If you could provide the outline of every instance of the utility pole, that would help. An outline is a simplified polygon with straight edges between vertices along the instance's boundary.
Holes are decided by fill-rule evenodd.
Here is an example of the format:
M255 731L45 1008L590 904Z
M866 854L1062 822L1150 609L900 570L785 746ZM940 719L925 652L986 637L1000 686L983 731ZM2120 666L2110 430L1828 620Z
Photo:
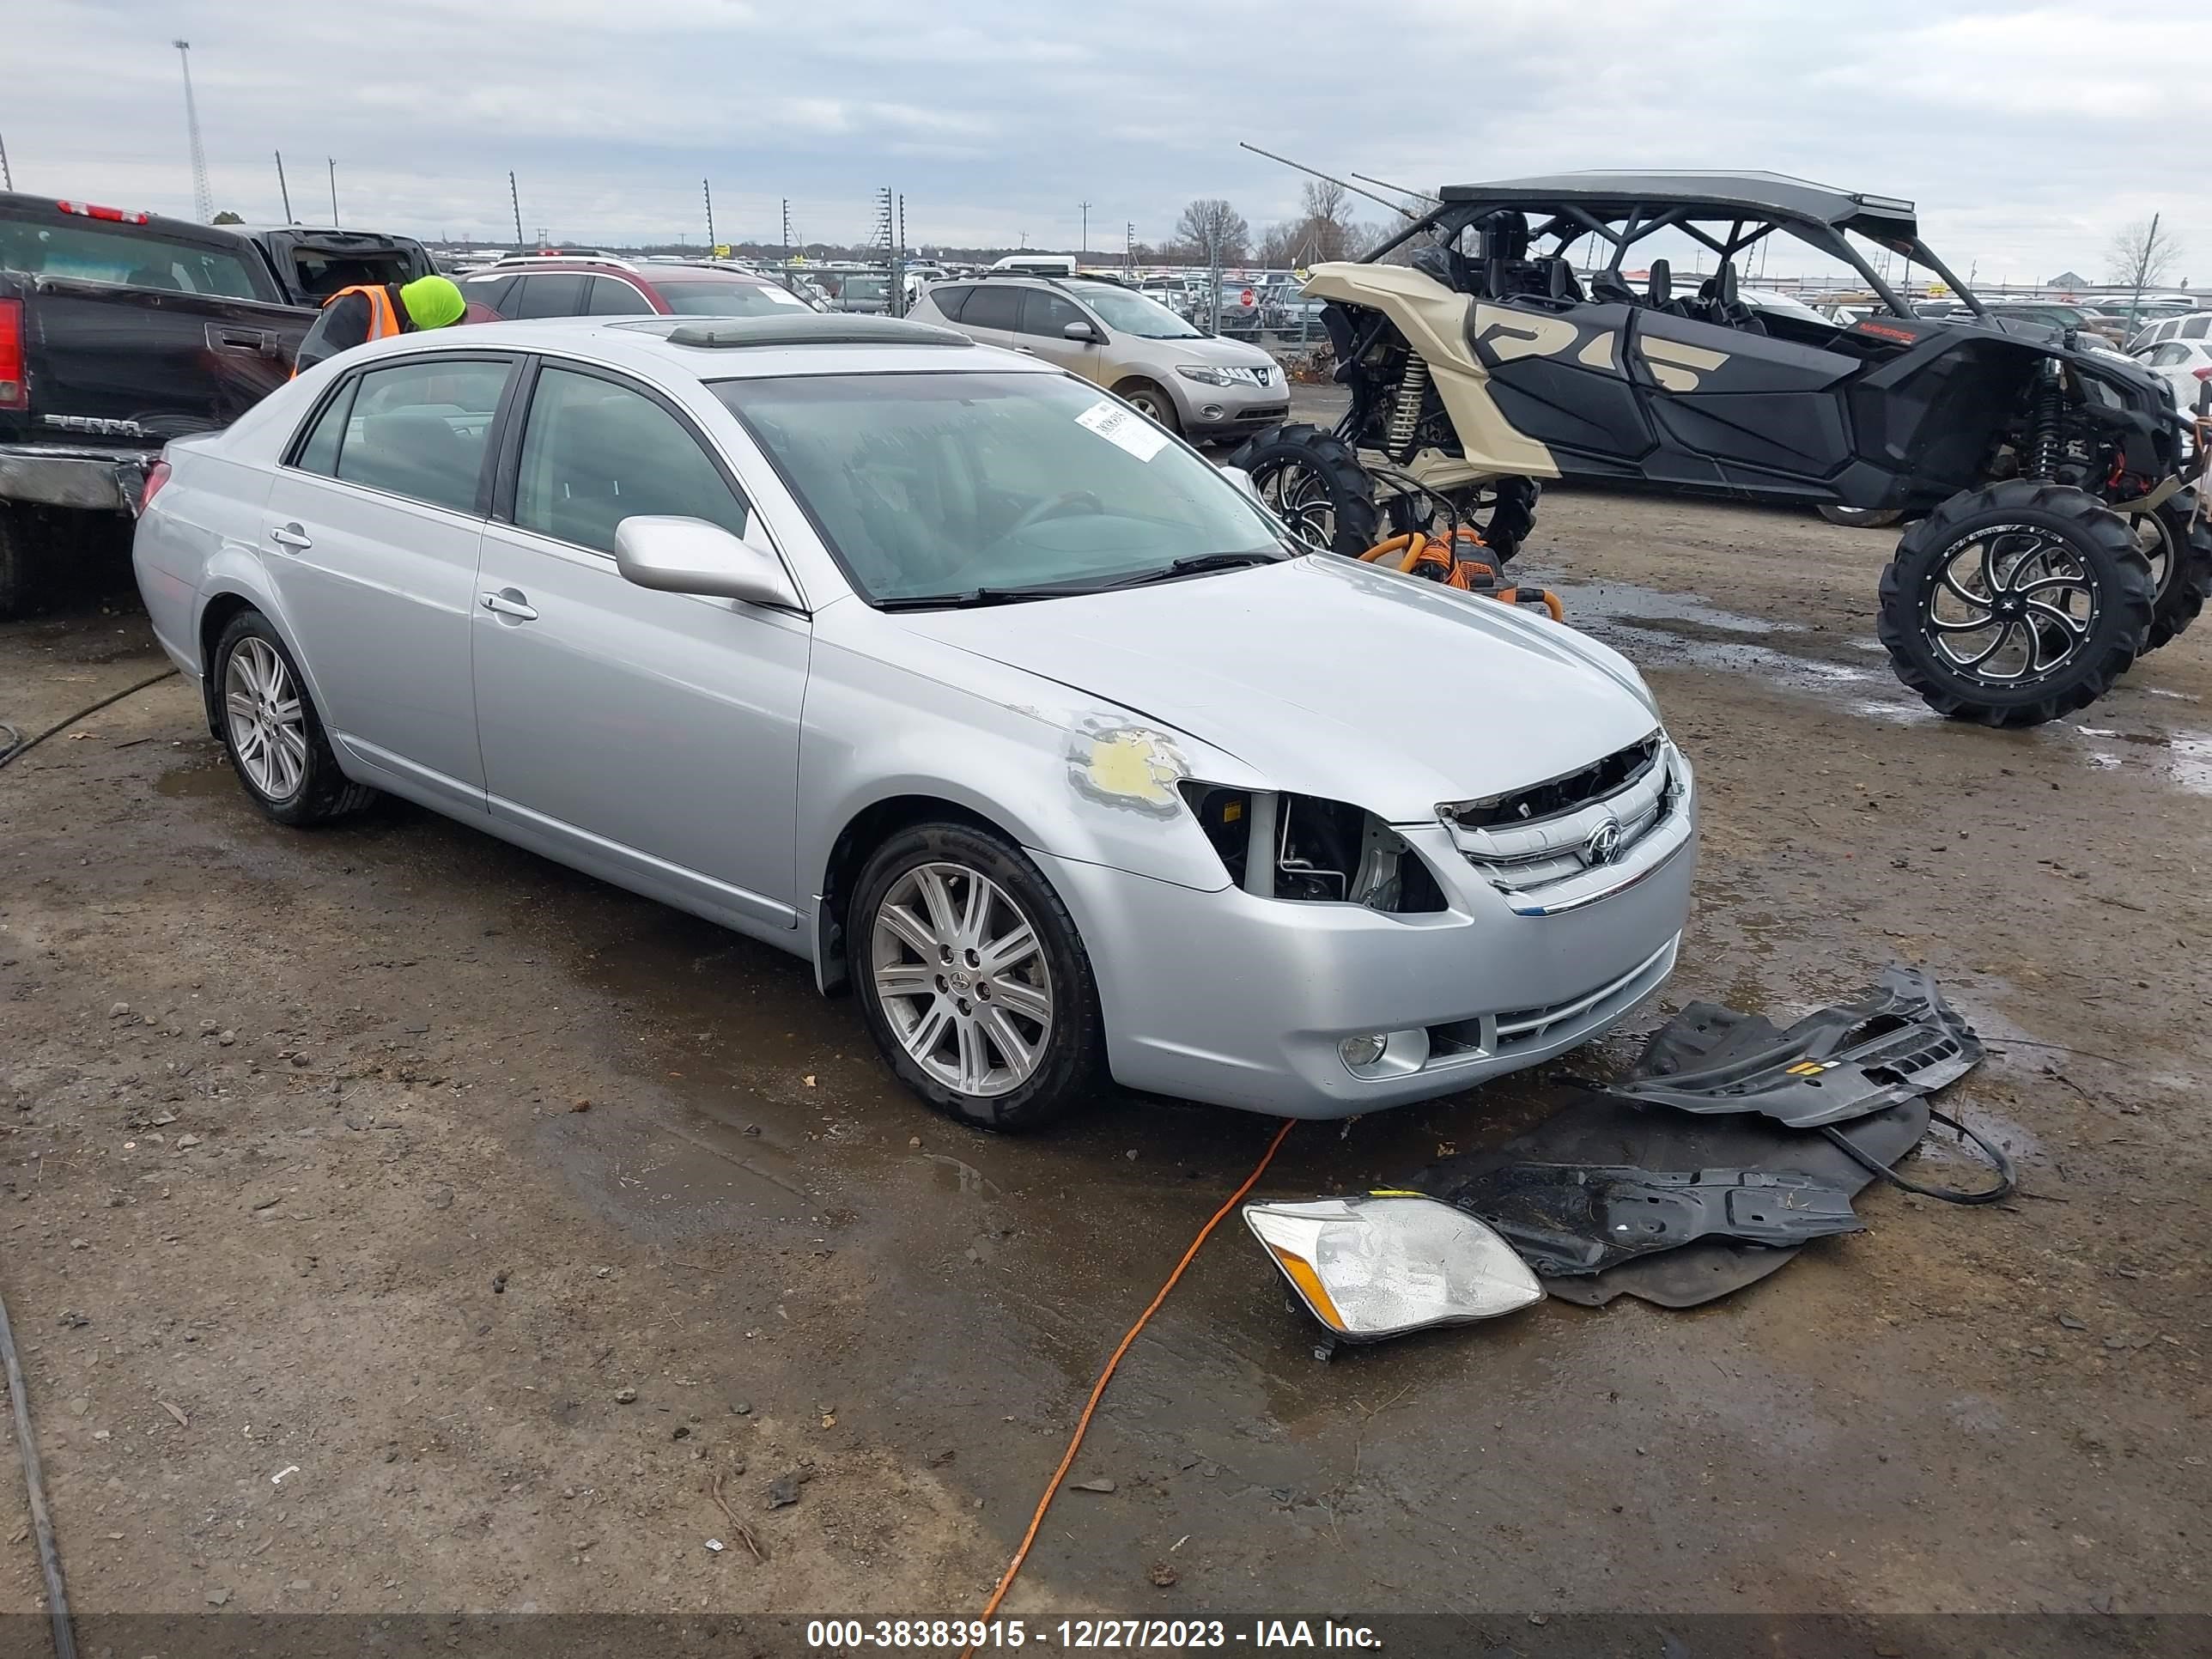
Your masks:
M1082 216L1081 252L1087 256L1088 249L1088 210L1091 204L1085 199L1079 204Z
M340 222L337 204L335 179L335 158L326 158L328 168L332 223L334 228L338 228Z
M907 308L905 292L905 265L904 198L902 192L896 198L896 213L890 299L890 313L895 317L904 317Z
M289 190L280 150L275 152L276 165L280 184L280 195L283 204L285 222L288 225L296 222L289 204Z
M1127 222L1125 225L1125 275L1133 275L1133 222Z
M708 246L710 258L714 257L715 250L719 246L715 233L712 204L710 180L702 179L702 191L704 196L708 236Z
M214 207L189 68L189 41L178 38L172 44L179 51L183 74L191 163L192 173L196 219L205 224L212 220Z
M0 137L0 189L13 191L12 176L7 160L3 137Z
M514 173L510 169L508 175L510 189L510 202L514 229L514 245L518 252L522 250L524 241L519 208L519 197Z

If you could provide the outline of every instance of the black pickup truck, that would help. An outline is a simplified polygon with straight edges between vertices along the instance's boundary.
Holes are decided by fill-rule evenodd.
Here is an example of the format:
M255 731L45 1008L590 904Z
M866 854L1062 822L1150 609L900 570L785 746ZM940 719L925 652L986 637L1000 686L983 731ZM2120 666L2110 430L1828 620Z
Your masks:
M25 193L0 193L0 619L19 612L54 563L120 527L136 510L145 473L170 438L225 427L289 376L295 351L314 319L313 309L289 303L260 247L228 229Z

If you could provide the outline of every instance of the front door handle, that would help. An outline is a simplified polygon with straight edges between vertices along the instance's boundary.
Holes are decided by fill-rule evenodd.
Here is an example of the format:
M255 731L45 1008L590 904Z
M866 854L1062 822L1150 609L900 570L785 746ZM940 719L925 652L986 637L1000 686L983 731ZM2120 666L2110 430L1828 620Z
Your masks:
M522 621L537 620L538 613L519 591L511 588L495 592L485 592L480 597L484 608L496 614Z
M270 532L270 539L282 547L295 550L306 550L313 546L312 540L297 523L279 526Z

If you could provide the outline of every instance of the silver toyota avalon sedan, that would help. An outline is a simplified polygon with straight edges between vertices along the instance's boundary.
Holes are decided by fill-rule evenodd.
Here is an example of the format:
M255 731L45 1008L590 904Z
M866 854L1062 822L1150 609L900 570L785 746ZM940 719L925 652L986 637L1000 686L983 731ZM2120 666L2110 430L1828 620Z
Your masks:
M1657 989L1673 966L1695 861L1692 776L1633 668L1591 639L1514 609L1301 547L1230 477L1108 393L1047 364L910 322L814 317L505 323L392 339L342 354L271 396L223 434L175 441L149 480L134 556L165 649L203 689L210 722L254 804L288 825L333 820L386 791L809 959L824 993L850 987L890 1067L931 1104L972 1123L1010 1130L1040 1121L1101 1081L1288 1116L1337 1117L1443 1094L1559 1054L1607 1029Z

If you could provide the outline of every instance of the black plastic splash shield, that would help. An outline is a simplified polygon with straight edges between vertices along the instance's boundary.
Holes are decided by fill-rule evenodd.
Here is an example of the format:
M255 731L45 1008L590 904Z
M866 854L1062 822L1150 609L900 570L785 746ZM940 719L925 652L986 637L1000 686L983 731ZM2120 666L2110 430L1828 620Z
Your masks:
M1941 1089L1979 1063L1984 1049L1970 1025L1947 1004L1931 975L1920 969L1895 964L1885 969L1876 988L1853 1002L1818 1011L1783 1030L1764 1018L1709 1003L1694 1003L1652 1036L1628 1078L1607 1086L1616 1095L1700 1114L1757 1113L1793 1127L1808 1128L1842 1122Z
M1491 1225L1541 1276L1593 1274L1623 1262L1716 1236L1770 1247L1786 1247L1863 1228L1845 1187L1800 1172L1735 1169L1669 1172L1628 1167L1508 1163L1474 1176L1449 1194L1453 1205Z
M1648 1108L1597 1091L1577 1090L1553 1115L1499 1146L1465 1153L1433 1164L1395 1185L1451 1200L1455 1191L1502 1165L1534 1164L1686 1170L1717 1169L1802 1173L1854 1195L1875 1177L1821 1135L1795 1130L1754 1112L1696 1115ZM1626 1293L1670 1309L1699 1305L1747 1286L1786 1265L1802 1246L1772 1247L1709 1236L1684 1245L1630 1260L1594 1273L1553 1276L1539 1268L1546 1291L1555 1298L1595 1307ZM1884 1164L1895 1164L1920 1142L1929 1128L1929 1104L1916 1097L1844 1123L1837 1130L1861 1151Z

